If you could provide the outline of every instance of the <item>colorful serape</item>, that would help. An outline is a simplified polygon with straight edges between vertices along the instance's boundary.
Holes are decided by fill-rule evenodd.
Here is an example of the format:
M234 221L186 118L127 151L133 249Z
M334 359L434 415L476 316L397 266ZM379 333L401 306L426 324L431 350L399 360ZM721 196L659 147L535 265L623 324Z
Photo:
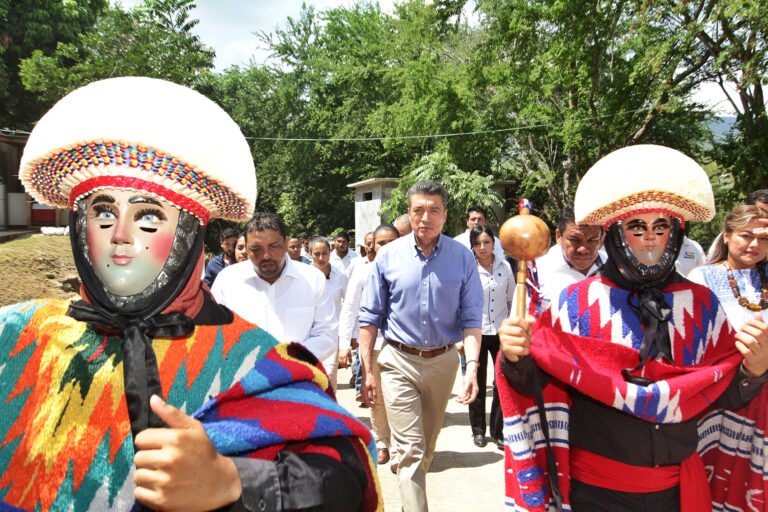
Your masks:
M133 461L134 451L123 387L121 343L116 336L67 316L68 301L33 301L0 309L0 469L0 511L12 506L25 510L130 510L134 505ZM293 451L319 451L333 457L333 450L311 441L334 436L350 436L367 468L368 481L362 511L382 510L382 505L372 455L376 450L369 430L331 398L326 375L316 366L305 361L312 359L302 347L279 344L266 332L236 316L232 324L217 326L199 326L191 336L183 338L156 338L151 342L157 356L161 384L166 401L199 419L222 454L272 459L281 448Z
M675 365L650 360L645 367L644 376L654 382L646 387L624 382L620 370L636 366L643 331L637 316L627 305L628 292L601 277L594 277L571 286L563 291L558 301L538 319L530 352L538 366L553 377L543 391L551 444L557 462L559 489L564 501L563 510L569 510L569 414L571 402L566 388L570 386L608 405L653 423L676 423L702 415L730 383L742 358L733 345L734 335L714 295L704 287L686 282L669 285L663 292L673 311L669 329ZM499 393L504 414L506 509L516 511L539 511L554 510L547 482L546 447L535 399L518 393L510 387L497 367ZM737 461L732 449L730 460L735 471L749 481L751 492L763 493L763 430L745 428L740 431L742 444L750 445L753 440L761 447L758 453L752 453L752 465L744 455ZM757 409L766 395L765 390L742 412L764 426L768 408ZM729 455L725 449L714 441L701 450L706 465ZM711 481L714 503L722 503L728 491L726 483L715 479ZM715 416L710 427L712 435L723 432L722 424ZM749 510L737 507L726 510ZM724 469L718 465L718 475Z

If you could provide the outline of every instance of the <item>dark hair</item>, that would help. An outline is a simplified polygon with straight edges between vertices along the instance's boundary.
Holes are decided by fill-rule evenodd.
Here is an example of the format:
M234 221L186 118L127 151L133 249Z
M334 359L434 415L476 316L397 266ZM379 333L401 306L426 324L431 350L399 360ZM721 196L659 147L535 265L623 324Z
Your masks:
M425 180L414 183L408 190L407 194L409 209L411 205L411 197L416 194L421 195L440 195L443 203L443 207L447 209L448 199L448 193L442 185L432 180Z
M557 223L557 228L561 236L563 235L569 223L575 223L575 217L573 205L570 203L564 206L560 213L560 216Z
M470 230L469 235L470 247L475 246L480 235L484 233L488 235L491 239L495 245L494 233L489 227L477 225Z
M731 211L725 218L723 224L723 233L731 233L743 228L756 219L766 219L768 216L762 209L754 205L742 205ZM728 246L726 245L724 236L720 236L716 241L715 246L706 260L706 264L714 264L726 260L728 255Z
M330 244L327 238L326 238L322 236L316 236L310 240L309 245L310 251L310 253L313 246L318 243L322 243L326 245L326 246L330 251Z
M236 230L232 228L226 228L220 233L219 240L221 242L223 242L228 239L233 238L239 238L239 234L238 234L237 230Z
M378 233L385 233L389 232L394 234L396 238L400 237L399 233L394 225L385 223L380 225L375 229L373 233L374 237L374 242Z
M364 239L368 237L370 234L370 236L374 236L374 231L372 231L367 233L366 233L364 237Z
M746 201L747 205L754 205L758 202L764 203L768 203L768 189L760 189L752 192L748 194Z
M287 239L290 240L296 239L298 240L302 240L296 235L288 235Z
M350 242L350 238L348 233L346 231L342 231L335 235L334 240L340 238L341 238L345 239L348 243Z
M481 213L487 221L488 216L487 211L486 209L478 205L473 205L467 208L466 219L469 220L470 214L473 212Z
M273 230L278 232L282 237L286 236L285 226L279 216L276 214L268 212L258 212L248 221L244 229L247 239L247 234L254 232L262 232L266 230Z

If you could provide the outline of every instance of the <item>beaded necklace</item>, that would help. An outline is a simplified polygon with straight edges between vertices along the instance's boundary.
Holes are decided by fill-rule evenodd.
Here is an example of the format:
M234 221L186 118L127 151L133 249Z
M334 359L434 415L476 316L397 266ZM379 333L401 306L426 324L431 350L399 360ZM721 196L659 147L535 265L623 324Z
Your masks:
M727 277L733 293L739 304L751 311L760 311L768 308L768 288L766 285L765 269L762 265L759 269L761 280L761 297L759 305L750 302L743 296L739 294L738 286L733 274L732 270L726 260L724 264L727 273Z

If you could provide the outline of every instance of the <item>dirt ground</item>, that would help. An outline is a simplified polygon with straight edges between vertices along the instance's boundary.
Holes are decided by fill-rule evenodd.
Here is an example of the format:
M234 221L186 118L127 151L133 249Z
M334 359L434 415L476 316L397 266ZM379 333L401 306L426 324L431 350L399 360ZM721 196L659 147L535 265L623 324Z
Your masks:
M49 236L37 234L31 236L0 243L0 307L32 299L47 298L67 298L77 294L80 286L70 247L69 236Z

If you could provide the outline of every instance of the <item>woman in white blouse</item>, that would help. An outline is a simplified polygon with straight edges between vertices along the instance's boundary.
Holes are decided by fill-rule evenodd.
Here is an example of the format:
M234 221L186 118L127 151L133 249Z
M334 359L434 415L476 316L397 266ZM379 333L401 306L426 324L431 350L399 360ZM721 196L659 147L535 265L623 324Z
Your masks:
M494 257L494 235L491 229L486 226L474 226L469 235L471 248L475 255L484 295L481 348L478 360L477 378L479 389L478 397L469 406L469 416L474 444L480 447L486 446L485 431L486 427L485 412L485 399L488 358L489 352L495 364L500 345L497 330L503 319L508 316L514 295L515 283L510 265L504 260ZM490 434L499 449L503 450L503 421L497 389L494 382L493 396L490 417Z
M338 321L341 305L347 289L347 276L342 272L334 267L330 264L330 244L328 240L321 235L312 239L309 246L310 252L314 267L321 271L326 278L326 290L334 302L336 321ZM338 338L337 341L337 346L335 351L325 359L322 362L334 391L337 389L338 349Z
M708 265L695 268L688 276L688 280L707 286L718 298L732 327L739 332L745 325L755 321L763 324L768 322L768 280L766 276L768 269L768 215L757 206L745 205L736 208L725 217L723 231L707 261Z

